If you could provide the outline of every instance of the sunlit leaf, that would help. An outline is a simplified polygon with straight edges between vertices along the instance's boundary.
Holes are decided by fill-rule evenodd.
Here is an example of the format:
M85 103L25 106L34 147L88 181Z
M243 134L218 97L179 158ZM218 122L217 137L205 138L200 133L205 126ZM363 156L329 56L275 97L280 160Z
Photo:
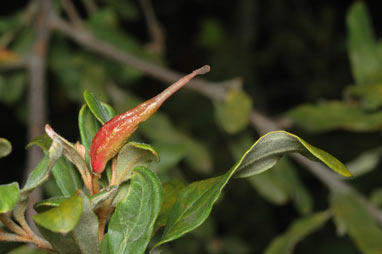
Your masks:
M4 185L0 185L0 213L4 213L12 210L16 205L19 200L19 195L20 197L19 190L19 186L17 182L15 182L10 184Z
M286 232L279 236L274 239L264 252L266 254L293 254L293 250L296 244L308 235L319 229L330 217L330 213L326 211L327 212L321 212L313 214L303 218L301 218L295 221Z
M131 186L128 194L125 199L120 202L117 207L111 218L108 229L109 244L110 252L114 254L125 253L123 254L132 253L137 254L144 253L153 231L155 221L159 213L162 202L162 187L158 178L152 171L146 168L141 167L135 169L131 181Z

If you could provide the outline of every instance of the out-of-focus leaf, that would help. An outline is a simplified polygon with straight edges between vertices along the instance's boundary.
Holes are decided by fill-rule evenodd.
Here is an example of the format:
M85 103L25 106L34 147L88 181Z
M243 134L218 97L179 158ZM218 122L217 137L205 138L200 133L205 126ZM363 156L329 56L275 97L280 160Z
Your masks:
M363 2L358 1L354 3L348 12L347 17L347 25L349 37L348 43L350 59L351 60L353 75L357 83L362 85L377 81L382 81L381 69L382 67L382 58L377 49L376 41L371 23L368 12Z
M250 97L245 92L240 90L232 89L226 96L224 102L215 102L216 116L218 121L225 131L232 134L237 133L248 125L250 119L250 115L252 107L252 101Z
M218 22L217 20L211 19L207 19L202 22L201 27L201 32L199 36L198 42L204 47L212 50L222 44L222 43L225 39L225 36L223 28Z
M34 221L40 226L53 232L63 233L64 234L69 232L73 230L73 229L77 224L81 216L83 207L83 201L81 197L77 194L76 194L71 197L65 200L58 206L47 211L33 216Z
M143 167L139 167L134 170L130 189L126 198L118 204L116 209L111 218L108 229L109 245L111 252L116 254L123 253L125 254L130 253L139 254L144 252L152 235L154 224L160 210L163 196L161 183L156 175L150 170Z
M373 218L369 213L359 197L353 193L333 193L331 197L331 204L334 215L342 221L346 227L350 236L354 241L361 251L362 253L375 254L382 253L382 231L381 229Z
M370 196L370 201L376 206L382 208L382 188L378 188L374 190L373 190Z
M99 254L98 227L99 225L97 217L94 213L89 198L85 194L81 192L77 198L79 198L81 203L75 203L77 204L73 205L78 207L81 204L81 211L79 215L80 216L78 222L72 230L66 234L56 233L46 229L40 227L40 230L43 235L53 246L60 254ZM51 209L56 209L63 206L64 200L59 207ZM77 214L73 214L73 216L77 216ZM68 212L65 209L64 212ZM72 221L68 222L72 224Z
M222 190L234 173L236 172L242 177L246 177L261 173L275 165L279 159L284 154L294 152L298 152L312 159L318 159L334 170L344 175L349 176L351 175L344 165L335 158L327 153L310 145L300 138L294 135L284 131L276 131L268 133L257 140L254 145L250 147L238 162L225 174L221 176L200 181L195 182L185 187L179 194L176 201L171 210L162 238L154 247L158 246L178 238L201 225L206 219L210 213L213 205L219 197Z
M16 103L21 97L24 91L26 84L27 79L26 78L26 74L23 72L19 72L12 74L4 80L3 94L2 94L0 99L6 104L11 105Z
M185 186L185 184L178 179L176 179L164 184L163 185L163 201L161 209L157 219L155 223L154 231L158 230L161 227L165 226L167 222L168 217L171 211L172 206L175 204L178 194Z
M330 213L326 211L325 212L321 212L296 220L285 233L275 238L263 253L270 254L292 254L294 249L295 245L308 235L319 229L330 217Z
M107 2L110 7L117 13L123 17L129 20L136 20L139 16L139 11L137 7L135 2L131 1L119 0L104 0L104 2ZM107 23L107 20L113 20L117 18L115 17L114 17L113 13L109 11L110 12L104 12L104 17L105 15L104 21L105 19ZM114 21L112 24L116 23Z
M129 179L134 168L139 166L146 167L153 161L159 161L159 157L157 153L152 146L145 144L133 142L130 142L124 145L118 154L117 160L115 168L115 180L112 184L119 184Z
M382 152L382 148L377 148L371 150L365 151L363 152L359 155L353 160L346 165L348 168L352 173L354 177L357 177L365 174L368 173L376 168L378 164L381 159Z
M287 117L294 121L298 125L311 132L320 132L338 129L343 129L353 131L374 131L382 129L382 111L371 113L364 112L359 106L337 101L329 101L331 102L326 102L316 105L310 105L308 104L299 106L286 113Z
M382 78L380 82L381 83L374 83L361 86L356 86L358 85L347 87L347 92L351 95L356 96L354 97L360 98L361 102L361 106L366 110L375 110L382 107Z
M69 198L70 197L61 196L57 196L59 197L54 197L47 199L41 201L34 204L33 208L39 213L45 212L46 211L54 207L58 207L61 203Z
M164 143L155 143L153 146L158 153L160 160L159 162L154 162L150 167L154 171L159 173L159 174L166 171L171 169L180 162L185 155L185 150L184 145L180 144Z
M17 248L12 250L13 251L6 252L6 254L51 254L51 252L46 250L43 250L39 248L28 245L24 245ZM1 250L0 253L2 253Z
M79 127L81 138L81 142L89 152L91 144L93 138L98 130L101 126L101 124L97 120L87 105L83 105L80 110L78 118Z
M115 113L113 109L109 106L107 106L103 103L99 101L95 95L91 92L87 90L85 90L84 94L84 98L87 104L87 105L95 117L103 124L104 124L108 121L113 117L115 116Z
M10 142L8 140L4 138L0 138L0 158L4 157L10 154L12 150L12 146Z
M31 191L35 188L40 185L48 179L50 171L57 161L61 155L63 150L62 143L61 141L55 138L54 137L52 144L44 158L37 166L29 175L25 184L25 185L22 190L23 193L27 193Z
M10 63L20 59L18 58L20 58L18 54L10 50L3 48L0 45L0 66L5 63Z
M248 180L255 189L265 198L271 202L278 205L285 204L289 199L288 194L287 192L279 182L274 178L273 169L268 171L248 178Z
M22 244L15 242L0 242L0 254L13 254L13 251L17 249L16 248L20 246ZM18 254L24 254L22 253L18 252L20 253Z
M15 182L10 184L4 185L0 185L0 213L4 213L10 211L15 207L19 200L20 195L19 190L19 186L17 182Z

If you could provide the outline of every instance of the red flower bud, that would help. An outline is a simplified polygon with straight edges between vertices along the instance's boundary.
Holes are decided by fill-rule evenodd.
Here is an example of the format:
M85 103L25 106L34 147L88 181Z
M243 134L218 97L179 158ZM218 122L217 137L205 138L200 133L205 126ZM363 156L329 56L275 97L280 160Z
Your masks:
M106 164L111 158L115 156L126 141L137 128L139 124L146 120L157 111L160 106L174 93L189 82L193 78L197 75L201 75L209 72L210 68L207 64L180 79L162 92L156 96L146 101L134 108L126 112L116 116L103 125L96 134L92 141L90 152L91 163L93 171L97 173L102 173L105 168Z

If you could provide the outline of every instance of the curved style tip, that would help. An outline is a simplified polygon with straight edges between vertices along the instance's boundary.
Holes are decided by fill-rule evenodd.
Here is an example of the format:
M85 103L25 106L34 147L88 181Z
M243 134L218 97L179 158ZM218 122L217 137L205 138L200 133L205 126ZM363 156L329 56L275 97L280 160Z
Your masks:
M200 68L196 70L195 70L199 75L203 75L207 73L211 70L211 67L209 65L205 65Z

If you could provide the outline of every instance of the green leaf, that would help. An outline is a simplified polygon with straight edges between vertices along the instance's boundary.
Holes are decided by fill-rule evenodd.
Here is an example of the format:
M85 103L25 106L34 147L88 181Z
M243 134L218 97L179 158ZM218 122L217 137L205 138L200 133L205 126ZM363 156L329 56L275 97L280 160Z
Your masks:
M6 96L2 96L2 100L5 104L12 105L19 101L21 97L23 94L26 84L27 79L26 78L26 74L23 72L16 72L7 78L5 84L4 91L6 91Z
M63 233L64 234L70 232L77 224L81 216L83 207L83 202L81 197L76 194L71 197L65 200L58 206L47 211L33 216L34 221L39 225L53 232Z
M373 83L361 86L356 85L354 86L350 86L346 88L346 92L353 96L358 97L361 101L361 106L366 110L375 110L382 107L382 78L379 82L381 83Z
M179 180L175 179L163 185L163 201L160 212L157 219L155 223L154 231L156 231L161 227L165 226L166 224L171 211L171 209L175 203L178 195L185 186L185 184Z
M95 117L103 124L104 124L108 121L113 117L115 116L115 113L113 109L105 104L99 101L91 91L85 90L84 94L84 98L87 104L87 105Z
M217 120L223 128L226 131L231 134L237 133L243 129L248 125L250 119L250 115L252 107L252 101L249 95L248 95L243 91L234 89L229 91L225 98L224 102L216 102L215 104Z
M62 196L57 196L59 197L54 197L47 199L41 201L34 204L33 208L39 213L45 212L46 211L54 207L58 207L62 202L68 199L68 197Z
M16 205L18 203L20 194L19 191L19 186L17 182L15 182L10 184L4 185L0 185L0 213L5 213L12 210Z
M11 153L12 149L11 143L6 139L4 138L0 138L0 158L4 157Z
M27 144L26 149L28 149L33 145L37 145L45 152L47 152L50 147L52 143L52 139L46 134L39 136L35 138Z
M353 131L359 131L363 132L368 131L374 131L381 130L382 122L382 112L380 111L369 113L362 110L359 106L339 101L329 101L315 105L306 104L297 107L286 113L287 117L294 121L298 125L311 132L320 132L338 129L343 129Z
M332 210L335 216L346 226L348 233L362 252L369 254L375 254L382 253L382 231L381 229L365 207L365 205L355 193L332 193L331 202Z
M67 159L73 163L77 168L82 177L82 179L90 179L90 172L84 159L74 146L69 142L65 139L59 135L48 125L45 125L45 130L49 137L53 139L53 140L57 139L61 141L63 148L63 153Z
M25 193L32 191L35 188L40 185L48 179L50 171L57 161L61 155L63 150L62 143L59 139L55 138L54 137L52 144L49 149L44 158L37 166L29 175L26 182L24 188L23 186L22 192Z
M326 211L325 212L321 212L302 218L296 220L285 233L275 238L263 253L267 254L293 254L293 250L296 244L308 235L317 230L330 218L330 213Z
M237 176L242 177L246 177L260 173L274 166L283 154L294 152L299 152L310 159L320 161L336 172L345 176L351 176L351 174L345 166L341 162L331 155L324 151L309 144L305 141L297 136L285 131L274 131L266 134L257 140L255 144L246 152L237 170Z
M72 204L72 207L76 206L80 209L79 218L78 222L73 229L68 231L66 234L56 233L50 231L40 227L40 230L43 235L53 246L60 254L99 254L98 227L99 225L97 217L94 213L89 199L83 192L79 192L79 196L75 195L79 200L77 200L75 205ZM63 207L64 200L59 207ZM78 215L79 214L73 214L73 217Z
M109 236L107 233L103 238L100 245L100 253L103 254L111 254L109 247Z
M150 169L154 170L153 171L159 173L157 174L163 173L173 168L184 158L185 154L185 149L184 145L180 144L164 143L154 143L153 146L158 153L160 160L159 162L156 162L150 165Z
M77 191L82 188L82 181L80 176L78 172L73 166L66 158L62 157L61 157L52 168L52 173L54 177L57 184L57 185L64 196L71 196Z
M93 210L99 207L107 200L114 197L116 195L118 188L118 186L113 186L96 194L92 196L91 197L90 199L92 207Z
M157 153L152 146L145 144L133 142L130 142L124 145L118 154L117 160L115 168L115 180L112 184L119 184L129 179L132 172L134 168L139 166L148 167L152 161L159 161L159 157Z
M346 165L352 173L354 177L358 177L368 173L375 169L378 165L381 160L382 151L382 147L372 149L365 151L360 154Z
M179 194L176 203L174 204L168 219L161 241L154 246L158 246L162 244L178 238L202 224L208 216L221 191L235 172L237 172L239 176L244 177L260 173L274 166L283 154L294 152L299 152L311 159L319 159L328 166L334 170L349 177L350 173L342 163L327 153L310 145L300 138L294 135L284 131L270 132L258 139L255 143L231 169L225 174L221 176L192 183L183 189Z
M347 25L349 37L348 45L350 58L352 67L353 75L357 83L362 85L377 81L382 81L381 68L382 61L381 56L378 51L375 37L369 15L364 3L360 1L356 1L351 7L347 15Z
M87 105L83 105L80 110L78 118L79 128L81 137L81 141L82 145L84 145L87 150L90 150L91 143L93 138L98 130L101 126L99 122L92 113Z
M154 223L159 213L162 202L162 187L158 178L152 171L146 168L141 167L135 169L131 181L131 186L128 195L125 200L119 203L114 213L111 218L108 229L109 245L111 253L115 254L122 253L133 253L135 254L144 253L151 237L154 227Z

